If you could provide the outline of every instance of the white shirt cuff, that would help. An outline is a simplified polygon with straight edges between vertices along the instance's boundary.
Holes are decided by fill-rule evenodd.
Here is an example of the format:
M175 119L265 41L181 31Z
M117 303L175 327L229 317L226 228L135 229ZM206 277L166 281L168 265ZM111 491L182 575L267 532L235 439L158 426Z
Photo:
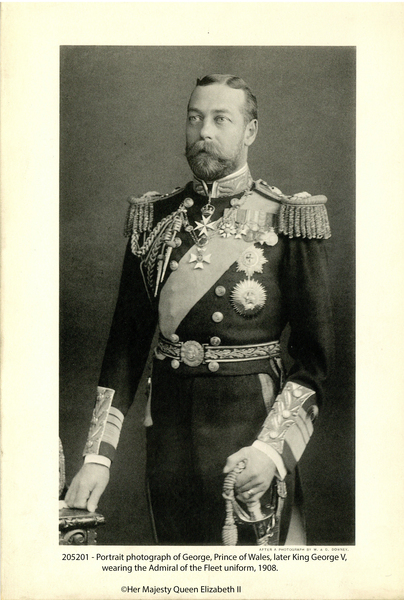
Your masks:
M95 463L103 465L109 468L110 468L111 464L111 460L109 458L102 455L92 454L85 454L84 464L91 463Z
M277 469L276 475L279 479L283 480L287 474L287 470L286 469L282 458L279 453L266 443L259 440L257 440L251 445L264 453L274 462Z

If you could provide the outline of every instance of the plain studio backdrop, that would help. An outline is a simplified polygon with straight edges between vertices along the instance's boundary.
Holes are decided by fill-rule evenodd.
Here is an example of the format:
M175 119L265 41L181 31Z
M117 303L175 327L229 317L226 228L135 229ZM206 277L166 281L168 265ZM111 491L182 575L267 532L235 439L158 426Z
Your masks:
M186 105L197 78L209 73L232 73L245 79L257 97L259 112L259 135L248 156L253 179L261 178L288 194L303 192L326 195L332 234L328 248L336 333L336 366L327 386L326 400L312 438L300 463L307 513L309 544L354 544L354 312L355 74L355 49L351 47L185 47L65 46L61 48L60 213L60 435L64 447L68 483L81 465L102 359L115 304L126 241L123 232L128 196L155 190L164 194L192 179L184 154ZM98 507L108 522L98 533L99 544L153 544L144 488L145 456L144 408L146 400L143 383L126 418L109 485Z

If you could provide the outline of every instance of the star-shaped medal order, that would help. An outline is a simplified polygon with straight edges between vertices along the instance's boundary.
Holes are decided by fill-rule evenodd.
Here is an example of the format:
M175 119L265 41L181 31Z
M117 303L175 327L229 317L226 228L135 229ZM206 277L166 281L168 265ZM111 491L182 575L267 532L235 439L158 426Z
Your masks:
M268 262L264 255L263 250L252 245L244 251L237 261L237 272L244 271L249 278L255 273L263 273L263 265Z
M215 229L215 223L208 222L210 221L210 216L208 217L202 216L202 222L200 222L196 221L197 225L196 224L195 230L199 230L199 235L204 235L208 236L208 231L211 230Z
M231 296L231 302L236 312L245 317L256 315L263 307L266 301L266 291L263 285L252 279L250 280L243 280L236 285L232 291Z
M210 260L211 254L204 256L204 253L206 249L197 249L197 254L191 253L191 257L190 258L189 263L195 263L194 269L202 269L204 268L203 263L207 263L210 264Z
M236 229L233 224L229 221L224 221L220 227L219 232L221 237L226 238L230 237L236 233Z

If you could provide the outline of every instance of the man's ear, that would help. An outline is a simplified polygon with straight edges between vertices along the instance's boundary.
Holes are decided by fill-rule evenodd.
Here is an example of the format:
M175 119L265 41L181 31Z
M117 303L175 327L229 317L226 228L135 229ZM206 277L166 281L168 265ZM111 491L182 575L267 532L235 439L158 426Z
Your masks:
M256 119L252 119L247 125L245 129L244 139L244 143L246 146L250 146L255 140L258 132L258 120Z

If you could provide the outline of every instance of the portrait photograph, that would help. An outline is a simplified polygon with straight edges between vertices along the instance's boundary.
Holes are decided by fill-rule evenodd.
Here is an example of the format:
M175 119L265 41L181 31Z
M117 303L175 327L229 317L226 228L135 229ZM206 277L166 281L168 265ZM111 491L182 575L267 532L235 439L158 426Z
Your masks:
M117 297L127 238L123 234L130 201L152 191L168 197L155 203L155 207L168 203L171 211L173 190L184 187L193 177L185 156L185 128L189 98L199 78L212 73L228 73L244 79L258 101L258 135L249 149L248 162L253 180L263 180L287 197L304 192L315 198L323 195L331 233L319 233L328 258L332 317L319 315L320 338L328 327L335 332L335 362L328 372L313 435L299 463L299 481L308 545L346 545L355 543L354 498L354 416L355 178L355 47L91 47L63 46L60 57L60 436L64 450L67 486L82 463L102 363ZM133 403L126 417L111 469L111 481L98 505L107 522L98 532L99 544L153 544L153 523L150 518L145 483L145 414L150 357ZM247 311L229 326L252 331L239 339L244 343L265 340L263 319ZM148 299L139 293L130 309L141 321L150 309ZM281 336L282 356L287 372L294 364L287 352L289 325ZM145 360L150 348L141 348L136 362ZM192 299L196 311L213 310ZM219 498L218 509L225 517L225 501ZM312 300L311 314L324 310ZM244 364L235 363L235 373L243 374ZM205 342L206 332L190 332ZM149 344L140 334L134 345ZM209 405L209 391L205 388L203 402ZM224 307L234 314L229 296ZM208 370L200 376L208 386ZM307 316L302 315L303 327L308 327ZM269 311L277 311L268 297ZM297 270L305 269L299 256ZM263 195L270 207L274 199ZM293 285L301 286L293 273ZM320 279L314 287L327 285ZM322 323L331 317L333 325ZM286 262L282 269L293 270Z
M227 3L197 2L5 3L1 7L1 201L2 593L5 600L108 600L124 598L336 600L398 600L404 596L402 569L403 537L401 366L403 259L402 219L404 98L402 3Z

